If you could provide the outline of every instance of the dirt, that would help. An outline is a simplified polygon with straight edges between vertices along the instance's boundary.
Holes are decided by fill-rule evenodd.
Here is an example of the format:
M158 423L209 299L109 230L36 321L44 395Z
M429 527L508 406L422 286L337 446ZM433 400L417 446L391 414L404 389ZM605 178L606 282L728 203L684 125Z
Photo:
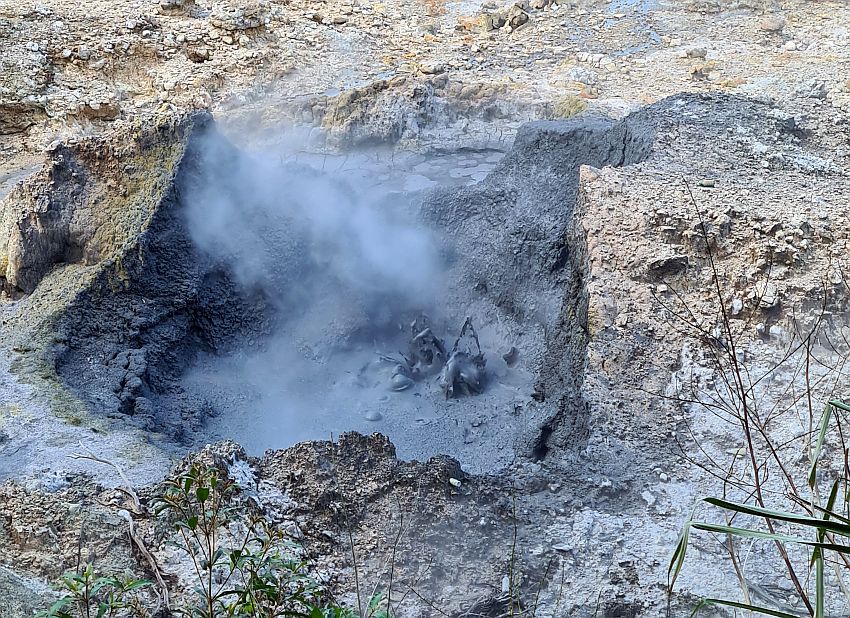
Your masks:
M0 575L10 616L26 615L50 599L46 584L87 556L106 569L127 567L150 577L150 567L131 546L115 472L78 455L86 448L123 466L147 504L171 464L208 441L237 437L249 450L223 442L200 453L265 490L258 507L300 541L334 593L356 606L357 586L387 587L392 565L399 616L496 615L505 611L504 581L515 579L536 615L655 616L667 612L666 568L678 531L700 497L724 491L716 475L746 483L741 441L715 356L732 338L751 376L766 434L778 439L792 474L806 478L805 443L824 399L847 391L843 372L847 316L845 191L848 159L847 5L828 2L718 2L532 2L522 7L469 3L123 3L17 5L0 7L0 36L9 41L0 76L0 477L0 535L7 549ZM483 395L448 401L431 380L399 394L388 390L374 357L404 348L410 321L425 309L448 340L469 315L480 331L491 380ZM377 225L379 245L395 248L356 273L339 271L331 255L362 266L347 250L363 239L345 226L316 226L310 208L269 219L267 195L296 202L343 185L351 196L340 202ZM699 596L735 596L738 584L718 545L698 536L672 604L684 616ZM753 547L747 578L756 599L798 609L770 548ZM179 598L188 588L187 565L166 546L167 528L145 513L135 521ZM218 199L234 192L250 215L225 222L225 234L198 238ZM394 265L429 275L428 302L398 303L411 290L392 279ZM424 228L434 235L440 266L434 273L416 244L394 247L390 240ZM293 292L306 271L324 275L310 281L317 304ZM196 184L211 189L191 219ZM784 489L775 467L766 486L778 497ZM799 395L804 378L814 385L815 405ZM514 367L501 357L513 345L520 356ZM318 237L330 254L305 252ZM799 341L813 342L806 358Z

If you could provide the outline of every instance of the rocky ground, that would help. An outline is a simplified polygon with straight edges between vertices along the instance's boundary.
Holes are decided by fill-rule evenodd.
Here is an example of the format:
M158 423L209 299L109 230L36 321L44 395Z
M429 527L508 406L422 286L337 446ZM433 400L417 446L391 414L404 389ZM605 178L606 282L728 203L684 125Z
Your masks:
M833 2L635 2L425 3L115 2L78 6L59 0L50 4L8 3L0 7L0 285L0 471L9 480L0 489L0 537L6 550L0 572L6 615L23 617L50 599L48 583L83 558L152 577L154 569L128 535L128 516L179 600L187 567L166 545L170 532L147 510L186 436L205 428L198 405L177 380L189 358L178 341L200 342L214 352L269 333L276 314L261 296L249 296L193 245L173 214L180 195L172 186L198 131L213 113L224 133L240 146L277 144L281 126L306 125L312 150L382 145L414 156L470 149L471 164L411 159L413 190L453 177L451 189L426 193L419 214L429 225L455 230L473 272L494 273L477 306L528 346L533 381L519 418L494 431L471 424L474 441L444 439L439 423L422 431L457 457L480 448L495 454L475 477L449 457L403 464L386 438L352 435L249 458L236 444L219 444L200 453L256 493L244 496L300 542L334 593L354 604L355 572L372 587L390 586L388 564L393 563L399 616L498 615L505 610L506 578L518 578L522 597L543 616L658 616L666 611L666 565L682 523L700 496L721 491L716 475L747 480L735 464L743 446L719 400L729 399L711 353L731 337L757 381L766 434L777 436L792 471L806 475L801 443L812 430L800 381L805 360L793 346L814 328L810 379L821 399L844 392L847 215L844 203L850 154L847 5ZM696 596L734 594L737 584L716 543L698 539L672 607L684 616ZM766 551L747 574L756 598L794 607L793 595ZM89 450L121 464L142 497L142 511L130 504L112 468L83 457ZM578 116L576 123L536 124L516 132L525 121ZM475 232L474 209L495 214ZM535 200L547 205L536 219L523 214Z

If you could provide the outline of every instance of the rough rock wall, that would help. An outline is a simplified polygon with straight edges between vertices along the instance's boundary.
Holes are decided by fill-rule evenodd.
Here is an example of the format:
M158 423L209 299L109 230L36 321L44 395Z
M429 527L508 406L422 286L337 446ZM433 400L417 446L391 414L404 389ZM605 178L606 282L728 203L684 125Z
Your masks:
M424 196L422 209L425 220L441 229L452 239L453 261L466 264L453 282L454 289L470 291L493 302L498 308L529 327L539 326L545 331L538 348L522 350L532 358L537 376L534 398L538 403L528 408L527 431L521 432L517 444L520 455L543 458L551 447L564 453L578 450L588 435L586 412L579 393L584 373L586 338L585 254L580 241L570 233L579 180L580 165L617 166L634 164L647 156L654 136L651 116L637 115L618 122L606 119L582 118L569 121L544 121L525 124L512 147L495 171L483 182L469 188L435 191Z
M179 202L180 178L190 177L201 153L191 151L212 122L208 115L197 114L167 120L148 128L127 127L127 132L83 139L51 149L46 167L10 193L3 202L5 281L12 295L27 294L13 307L7 323L17 327L5 333L19 349L18 367L41 367L40 372L54 373L92 411L132 416L141 428L162 429L177 437L203 417L203 402L182 399L174 383L197 350L220 351L248 333L267 332L271 309L262 297L236 288L226 264L213 263L193 248Z

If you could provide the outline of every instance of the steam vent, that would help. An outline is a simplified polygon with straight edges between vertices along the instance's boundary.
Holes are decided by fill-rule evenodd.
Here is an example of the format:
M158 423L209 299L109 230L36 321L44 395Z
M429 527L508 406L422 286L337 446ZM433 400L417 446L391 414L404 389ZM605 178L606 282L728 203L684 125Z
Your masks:
M850 474L847 439L850 422L850 85L848 74L850 6L828 0L763 2L618 0L490 2L169 0L86 4L59 1L0 6L0 586L0 618L284 618L611 618L762 615L823 618L850 614Z

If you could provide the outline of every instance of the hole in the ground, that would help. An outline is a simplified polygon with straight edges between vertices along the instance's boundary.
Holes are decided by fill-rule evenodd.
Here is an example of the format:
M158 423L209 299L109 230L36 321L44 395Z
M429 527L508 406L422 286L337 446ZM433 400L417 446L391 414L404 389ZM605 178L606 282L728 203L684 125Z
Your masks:
M242 153L208 127L193 133L173 185L154 214L137 247L77 298L58 326L64 338L58 364L60 375L92 406L107 412L123 410L139 425L205 441L221 437L236 439L255 453L349 430L389 434L403 458L426 458L441 452L456 457L470 471L491 470L510 463L519 454L541 459L556 445L577 445L559 434L582 424L560 417L585 413L578 396L585 351L586 308L582 310L583 249L568 238L580 164L619 165L643 158L652 135L638 122L587 121L535 123L524 128L508 154L459 152L431 156L360 152L334 156L293 151Z

